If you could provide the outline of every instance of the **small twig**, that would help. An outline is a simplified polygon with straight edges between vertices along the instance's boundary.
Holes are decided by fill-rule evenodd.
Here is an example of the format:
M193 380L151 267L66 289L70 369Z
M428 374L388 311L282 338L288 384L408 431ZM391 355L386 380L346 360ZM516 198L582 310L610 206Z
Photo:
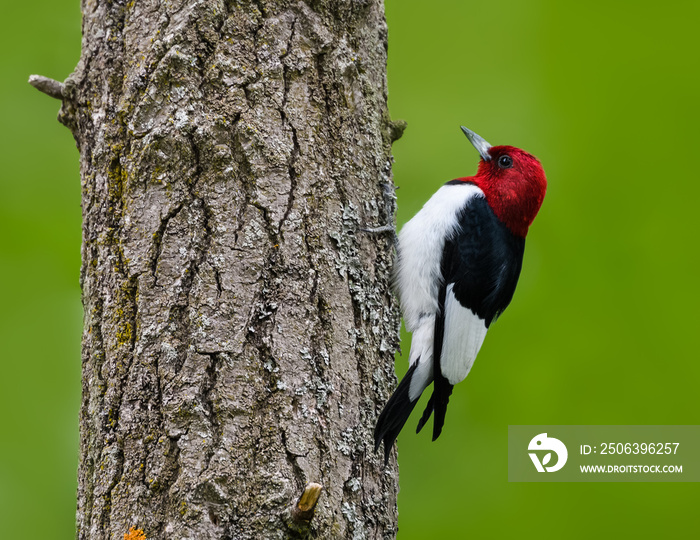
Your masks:
M360 228L360 231L372 235L390 234L394 248L398 253L398 234L397 236L395 225L390 224L382 226L370 228L366 227L364 228Z
M368 228L360 228L361 231L372 234L378 234L391 232L394 233L396 228L392 225L385 225L380 227Z
M38 75L30 75L28 82L35 88L45 94L56 99L63 100L64 96L64 84L53 79Z
M317 483L309 482L292 510L292 517L294 521L300 524L308 524L314 516L314 511L322 490L323 490L323 486Z
M395 205L396 197L395 193L398 187L389 182L381 184L383 192L384 200L386 211L390 218L391 223L382 226L374 227L362 227L359 229L363 232L371 234L376 234L391 233L394 239L394 243L396 243L396 228L392 221L393 209Z

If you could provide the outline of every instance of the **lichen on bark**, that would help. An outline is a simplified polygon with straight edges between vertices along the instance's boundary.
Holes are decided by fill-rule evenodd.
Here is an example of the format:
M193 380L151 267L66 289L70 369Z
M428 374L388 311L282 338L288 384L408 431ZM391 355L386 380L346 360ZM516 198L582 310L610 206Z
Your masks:
M392 238L363 234L362 226L393 222L390 146L403 127L389 120L386 104L386 27L381 0L264 1L83 1L83 52L75 72L65 81L60 119L73 131L81 154L83 234L81 279L85 312L77 538L121 538L134 526L151 538L393 538L396 533L396 460L386 470L372 450L372 428L380 407L394 383L393 354L398 345L399 314L389 288L392 254ZM309 526L291 523L291 509L309 481L325 487Z

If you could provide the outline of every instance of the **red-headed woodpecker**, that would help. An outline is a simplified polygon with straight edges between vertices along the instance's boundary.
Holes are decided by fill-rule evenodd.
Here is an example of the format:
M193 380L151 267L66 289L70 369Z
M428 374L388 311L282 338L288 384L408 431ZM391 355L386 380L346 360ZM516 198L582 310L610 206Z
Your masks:
M393 444L424 390L433 381L433 393L418 424L417 433L434 412L433 441L440 435L453 386L466 378L482 345L489 326L508 306L513 296L521 269L526 235L544 199L547 184L542 166L535 156L512 146L492 146L474 132L461 128L481 156L476 176L455 179L441 187L399 233L395 274L395 283L407 330L413 333L409 359L410 367L380 415L375 430L375 452L384 440L386 463Z

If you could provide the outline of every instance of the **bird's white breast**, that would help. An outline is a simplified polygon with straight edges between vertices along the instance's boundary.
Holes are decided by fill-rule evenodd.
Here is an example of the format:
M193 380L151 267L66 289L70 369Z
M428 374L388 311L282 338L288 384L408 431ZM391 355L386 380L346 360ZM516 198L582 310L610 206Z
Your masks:
M459 212L473 196L484 196L482 190L472 184L445 184L429 199L423 207L400 231L395 279L407 330L413 332L419 327L422 318L434 316L438 309L438 294L441 283L441 264L442 254L445 243L457 230Z

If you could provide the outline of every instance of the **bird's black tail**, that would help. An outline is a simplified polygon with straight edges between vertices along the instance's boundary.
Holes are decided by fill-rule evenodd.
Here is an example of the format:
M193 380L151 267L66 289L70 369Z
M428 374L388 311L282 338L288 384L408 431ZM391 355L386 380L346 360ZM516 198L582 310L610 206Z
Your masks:
M409 398L409 391L412 377L418 365L418 360L411 366L388 401L379 417L374 431L375 445L375 452L379 450L380 443L384 440L385 466L388 462L391 449L397 437L415 406L418 400L412 401Z
M433 433L432 440L434 441L440 436L445 419L447 407L449 402L449 398L453 389L453 385L451 385L445 377L441 376L435 379L433 393L435 395L434 406Z
M447 407L453 387L441 373L434 381L433 392L428 402L417 427L416 433L420 432L434 411L433 435L432 440L434 441L440 436L445 419Z

